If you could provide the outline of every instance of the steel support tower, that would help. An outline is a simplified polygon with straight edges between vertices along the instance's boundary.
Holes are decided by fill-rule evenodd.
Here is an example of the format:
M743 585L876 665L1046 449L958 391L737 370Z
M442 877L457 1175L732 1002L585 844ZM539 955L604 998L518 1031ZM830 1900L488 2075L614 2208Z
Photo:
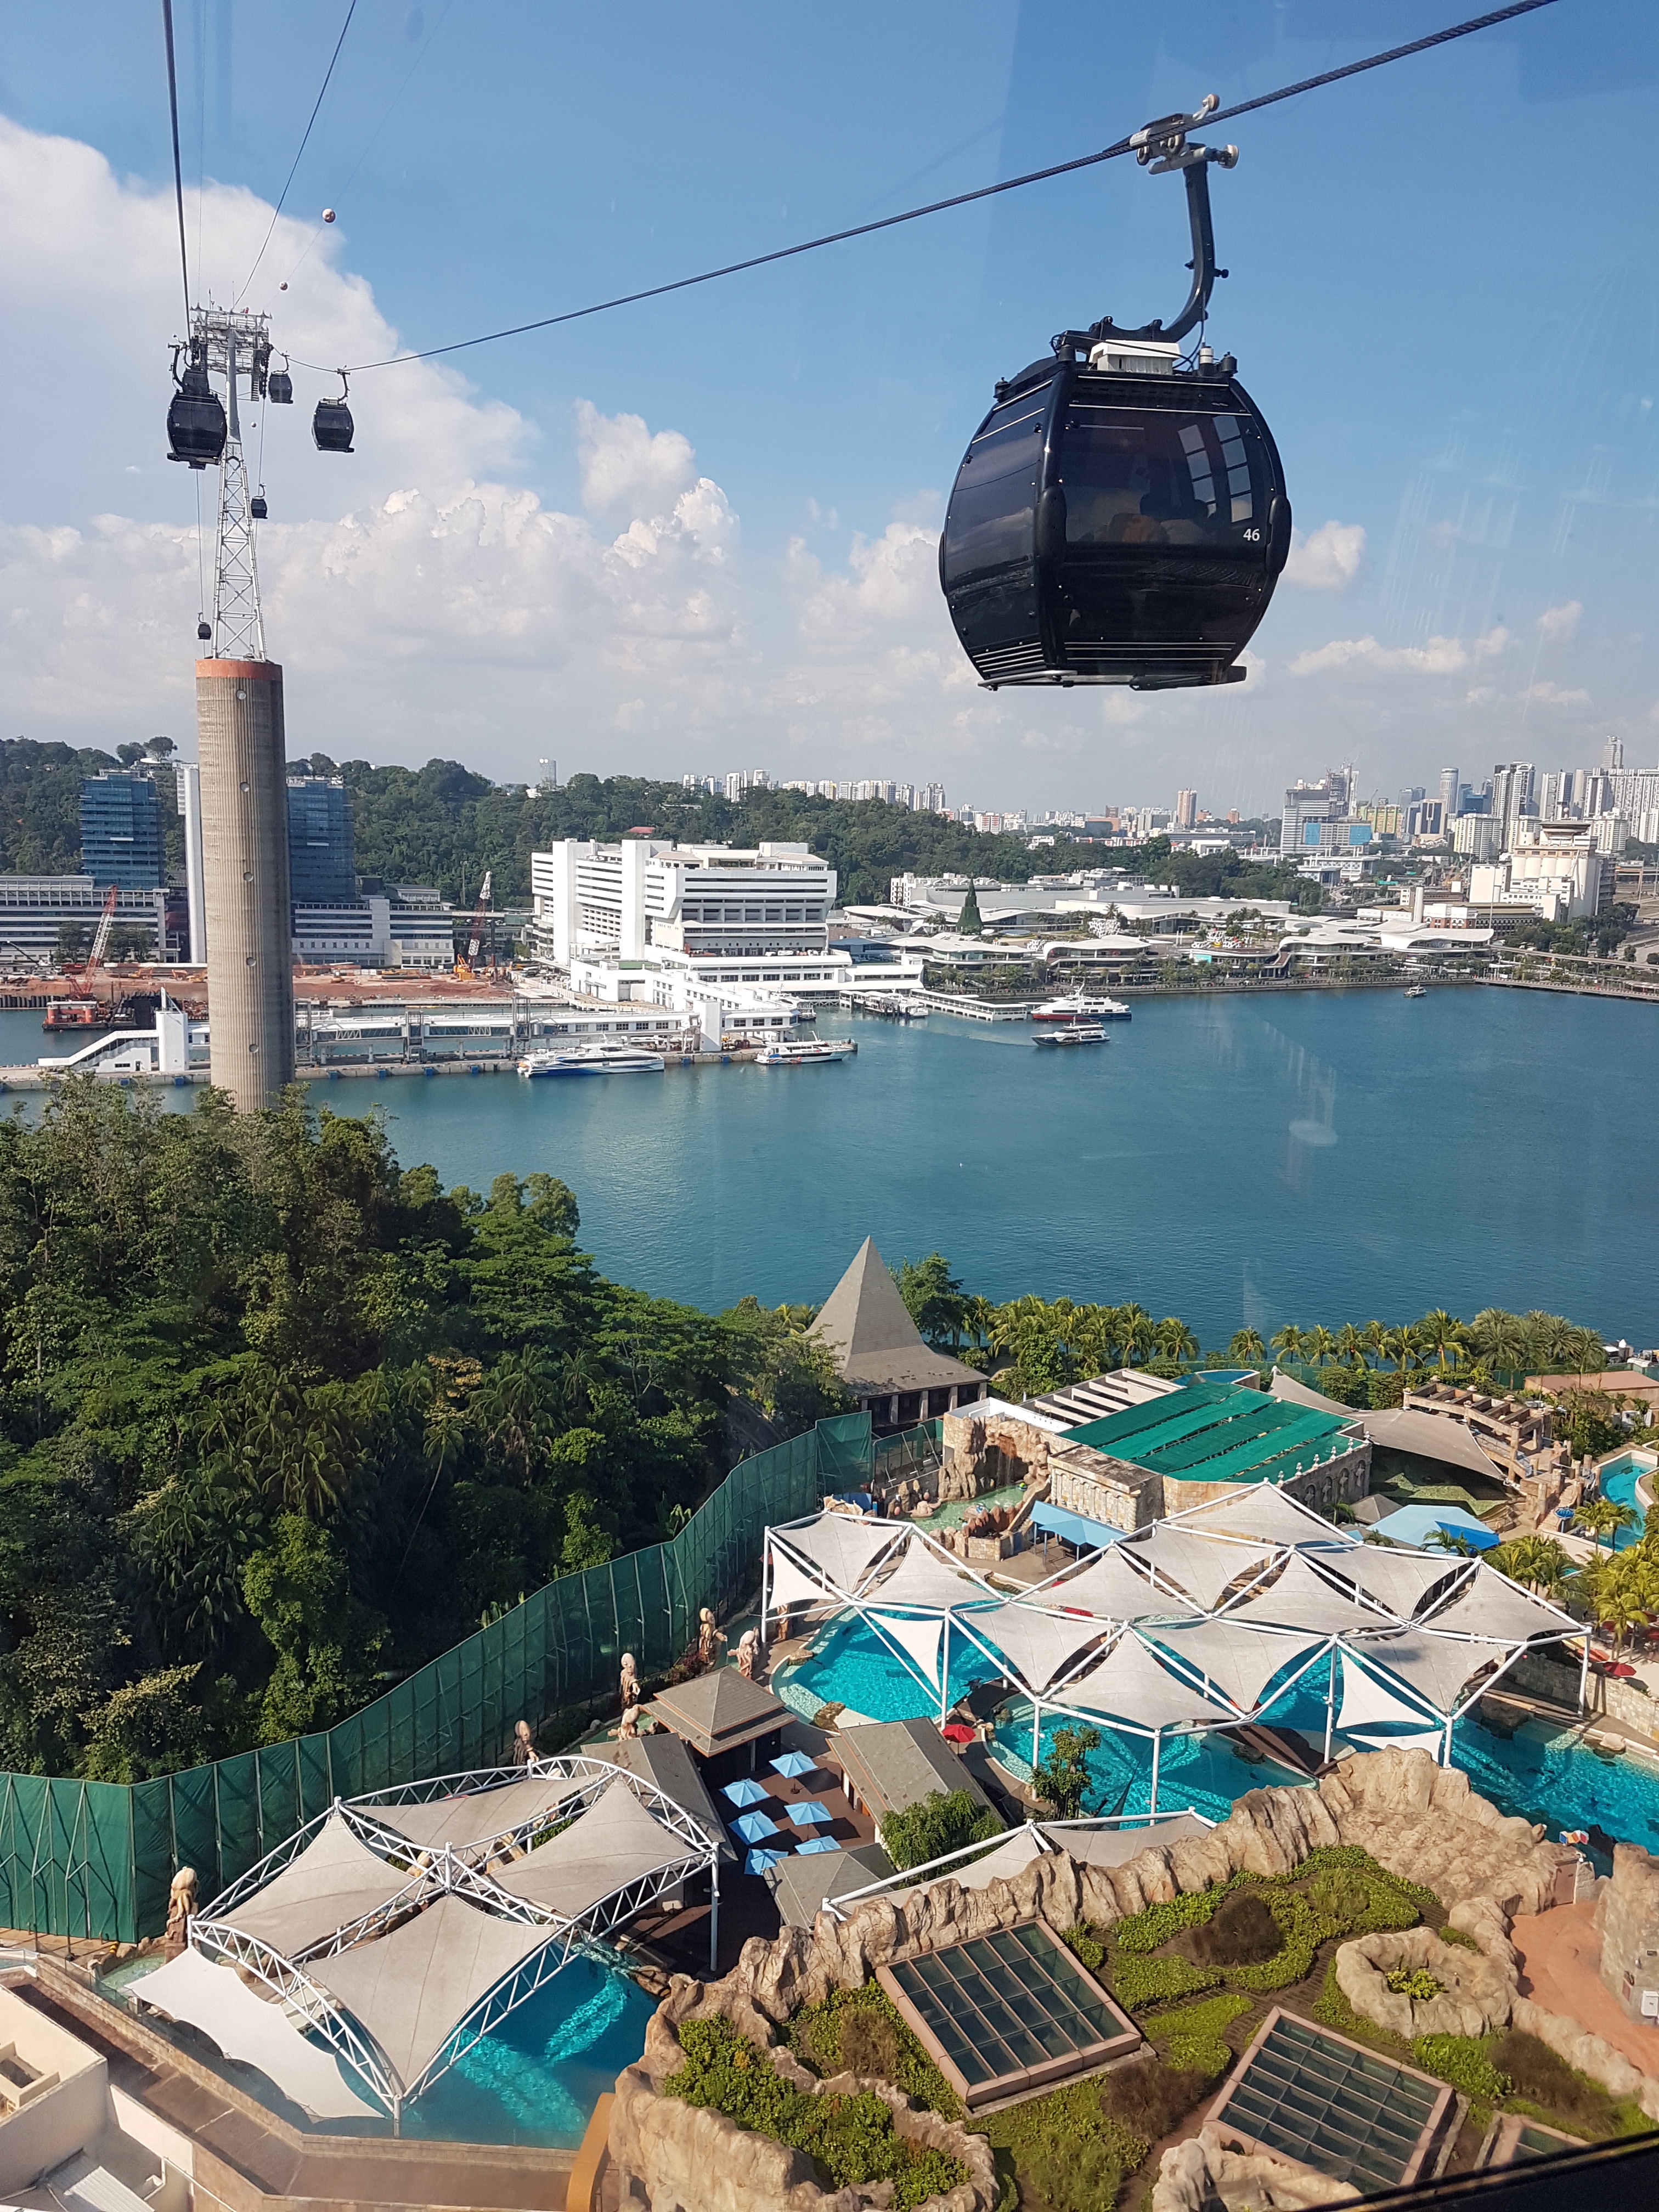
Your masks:
M295 1073L295 1028L283 671L266 656L239 408L238 378L246 375L252 400L264 394L270 351L266 316L210 307L193 314L191 339L209 368L228 385L228 433L220 464L210 658L198 659L196 668L211 1077L246 1111L270 1106Z

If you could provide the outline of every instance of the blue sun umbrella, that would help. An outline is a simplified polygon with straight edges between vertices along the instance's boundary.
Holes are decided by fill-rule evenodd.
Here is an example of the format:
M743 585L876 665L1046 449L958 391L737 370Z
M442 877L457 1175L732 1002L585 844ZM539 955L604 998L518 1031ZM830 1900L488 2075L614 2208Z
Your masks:
M832 1816L825 1805L816 1800L790 1805L785 1808L789 1820L795 1826L827 1826L832 1821Z
M763 1875L788 1856L787 1852L759 1848L749 1850L744 1863L744 1873L750 1875Z
M745 1844L757 1844L780 1833L777 1825L764 1814L749 1811L731 1824L732 1829Z
M721 1795L729 1802L740 1808L750 1807L765 1802L770 1793L750 1777L744 1777L722 1789Z
M770 1771L776 1774L792 1778L797 1778L816 1771L816 1763L809 1755L799 1751L789 1751L771 1763Z
M838 1851L843 1847L832 1837L823 1837L806 1840L797 1845L795 1856Z

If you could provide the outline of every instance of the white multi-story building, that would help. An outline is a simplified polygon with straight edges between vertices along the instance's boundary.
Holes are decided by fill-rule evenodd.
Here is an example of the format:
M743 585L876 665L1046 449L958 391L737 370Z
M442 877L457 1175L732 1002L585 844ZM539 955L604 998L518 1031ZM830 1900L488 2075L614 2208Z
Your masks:
M1469 898L1476 907L1517 907L1528 908L1550 922L1590 918L1612 901L1613 862L1598 846L1592 824L1568 822L1529 823L1514 844L1493 862L1472 868Z

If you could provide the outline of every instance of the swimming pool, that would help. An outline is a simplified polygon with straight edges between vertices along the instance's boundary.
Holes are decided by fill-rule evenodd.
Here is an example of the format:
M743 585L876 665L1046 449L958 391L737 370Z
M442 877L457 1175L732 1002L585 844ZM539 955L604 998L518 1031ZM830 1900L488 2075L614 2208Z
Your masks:
M1505 1738L1471 1717L1457 1723L1453 1736L1453 1762L1468 1774L1473 1787L1510 1814L1543 1824L1552 1838L1565 1829L1601 1828L1616 1838L1659 1851L1659 1761L1632 1751L1606 1758L1545 1723L1528 1720Z
M939 1716L939 1691L927 1688L895 1649L857 1615L849 1613L822 1632L811 1653L783 1671L773 1686L781 1698L805 1714L834 1702L877 1722ZM980 1682L998 1678L1004 1670L954 1628L951 1637L949 1704L954 1704Z
M1652 1475L1659 1464L1659 1455L1632 1450L1604 1465L1599 1473L1602 1494L1611 1501L1630 1507L1638 1516L1632 1525L1615 1533L1614 1549L1626 1548L1640 1541L1644 1536L1645 1509L1637 1494L1637 1481L1643 1475Z
M405 2137L566 2148L579 2147L599 2097L613 2087L617 2073L641 2056L646 2027L656 2002L625 1975L580 1956L489 2032L402 2116ZM201 2039L186 2030L180 2039L186 2047L296 2128L308 2132L368 2136L390 2134L390 2118L313 2120L252 2067L209 2057ZM123 1996L161 1960L150 1958L125 1963L101 1980L104 1991ZM359 2079L342 2064L341 2078L361 2094ZM146 2022L166 2034L169 2027L150 2014Z
M971 1514L1018 1504L1026 1494L1025 1485L1017 1482L994 1490L969 1500L951 1500L942 1505L936 1513L917 1523L929 1533L959 1526Z

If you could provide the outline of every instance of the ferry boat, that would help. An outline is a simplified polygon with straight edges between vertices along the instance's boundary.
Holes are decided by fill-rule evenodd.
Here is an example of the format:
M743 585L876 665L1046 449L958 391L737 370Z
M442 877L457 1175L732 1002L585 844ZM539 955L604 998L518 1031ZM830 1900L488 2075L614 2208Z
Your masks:
M1409 987L1403 992L1403 996L1408 999L1420 998L1427 995L1427 986L1419 983Z
M518 1061L518 1073L527 1079L556 1077L663 1072L665 1064L663 1055L623 1042L597 1040L538 1049L526 1054Z
M1080 988L1077 992L1046 1001L1031 1011L1030 1019L1036 1024L1069 1024L1132 1019L1132 1010L1127 1005L1108 997L1090 998Z
M799 1066L842 1060L856 1054L858 1046L854 1039L786 1038L770 1042L756 1054L755 1065L771 1067Z
M1097 1022L1073 1022L1066 1025L1053 1028L1033 1037L1032 1042L1036 1046L1054 1048L1103 1043L1108 1041L1103 1025Z

